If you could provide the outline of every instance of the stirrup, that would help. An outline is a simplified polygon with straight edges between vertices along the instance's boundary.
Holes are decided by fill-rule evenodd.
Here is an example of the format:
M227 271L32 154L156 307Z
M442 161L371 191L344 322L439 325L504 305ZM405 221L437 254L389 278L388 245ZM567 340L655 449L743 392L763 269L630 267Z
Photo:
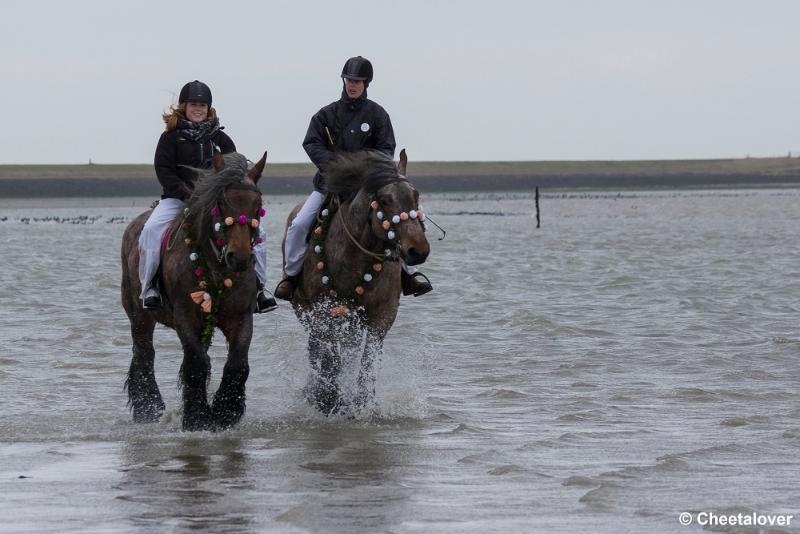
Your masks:
M265 295L262 288L257 293L257 299L254 311L254 313L265 313L276 310L278 306L274 298L270 296Z
M275 298L290 301L292 300L293 294L296 288L296 283L298 276L290 276L286 275L275 288L274 293Z
M412 295L416 297L420 296L432 291L433 287L429 279L423 273L418 271L413 274L408 274L403 271L403 275L407 278L402 282L403 295ZM420 276L424 281L416 279Z
M151 310L159 310L163 308L163 303L160 294L156 293L155 295L151 295L143 299L143 305L144 309Z

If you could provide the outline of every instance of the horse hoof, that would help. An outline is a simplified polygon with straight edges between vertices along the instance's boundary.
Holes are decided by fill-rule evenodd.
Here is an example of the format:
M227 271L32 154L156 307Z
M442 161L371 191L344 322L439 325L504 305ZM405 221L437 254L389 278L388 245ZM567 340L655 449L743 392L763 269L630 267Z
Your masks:
M230 410L231 409L214 410L214 421L216 430L226 430L236 425L242 417L244 413L244 405L240 409Z
M165 410L165 405L162 399L159 398L148 401L136 403L133 407L133 419L134 423L153 423L158 422Z
M188 415L184 413L182 421L182 429L185 431L203 431L214 430L215 425L214 424L210 412L205 411L201 413L196 413Z

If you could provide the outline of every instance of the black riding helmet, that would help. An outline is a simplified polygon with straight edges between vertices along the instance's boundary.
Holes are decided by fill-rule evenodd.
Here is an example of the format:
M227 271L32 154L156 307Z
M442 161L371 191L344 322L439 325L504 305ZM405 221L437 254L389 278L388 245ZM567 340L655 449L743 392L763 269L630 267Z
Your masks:
M344 65L342 70L341 77L344 79L359 80L363 80L367 87L373 78L373 68L371 62L367 59L361 56L356 56L348 59Z
M194 102L204 103L211 107L212 101L212 94L209 87L205 83L195 80L185 84L181 90L179 96L179 105L189 101Z

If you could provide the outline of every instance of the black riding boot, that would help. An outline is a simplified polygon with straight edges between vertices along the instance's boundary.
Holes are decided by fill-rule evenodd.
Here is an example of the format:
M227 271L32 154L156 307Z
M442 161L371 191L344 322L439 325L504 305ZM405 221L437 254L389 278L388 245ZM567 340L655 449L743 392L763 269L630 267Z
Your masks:
M154 285L145 292L147 296L143 298L143 308L150 310L158 310L163 308L163 304L161 294L155 289Z
M403 270L401 270L401 282L403 295L412 295L415 297L423 295L433 290L432 285L426 276L420 272L417 272L412 275L410 275Z
M298 282L299 280L300 274L294 276L284 275L284 277L276 287L274 293L274 297L287 301L291 301Z
M264 288L263 284L259 281L257 281L257 300L255 309L253 313L264 313L272 311L277 309L277 304L274 298L268 296L264 294Z

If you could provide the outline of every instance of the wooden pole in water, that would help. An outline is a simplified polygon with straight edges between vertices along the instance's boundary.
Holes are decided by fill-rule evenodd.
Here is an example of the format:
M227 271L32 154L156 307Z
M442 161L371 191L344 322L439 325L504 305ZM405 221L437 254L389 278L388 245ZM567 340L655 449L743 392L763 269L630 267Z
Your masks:
M537 185L535 188L535 198L536 220L537 223L536 226L537 229L540 228L540 219L539 198L539 189Z

